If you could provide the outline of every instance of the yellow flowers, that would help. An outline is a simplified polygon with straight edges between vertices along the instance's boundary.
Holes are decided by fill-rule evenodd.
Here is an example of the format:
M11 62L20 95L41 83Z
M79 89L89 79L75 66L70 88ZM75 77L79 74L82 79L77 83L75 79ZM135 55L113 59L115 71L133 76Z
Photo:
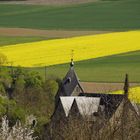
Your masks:
M74 50L74 60L76 61L83 60L100 57L117 54L133 51L140 50L140 31L130 31L128 32L120 32L104 34L100 35L90 36L77 37L66 39L60 39L44 41L14 45L5 46L0 48L0 53L2 53L7 56L8 60L14 63L13 64L13 65L18 66L18 65L26 67L30 67L59 64L65 63L70 61L71 55L71 50Z
M140 103L140 87L138 86L139 87L134 87L130 88L129 93L129 98L132 102L133 101L137 103ZM121 90L120 91L116 91L112 93L114 94L123 94L123 91Z

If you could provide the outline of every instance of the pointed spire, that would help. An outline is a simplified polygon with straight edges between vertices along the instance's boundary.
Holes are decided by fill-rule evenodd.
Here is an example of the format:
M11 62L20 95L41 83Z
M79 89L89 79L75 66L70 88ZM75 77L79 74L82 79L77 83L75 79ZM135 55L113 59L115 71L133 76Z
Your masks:
M129 87L129 84L128 75L127 73L125 77L124 90L124 94L127 95L128 98Z
M73 59L71 59L70 66L71 67L75 66L74 65Z
M74 65L73 56L74 58L74 50L71 50L71 60L70 67L73 67Z

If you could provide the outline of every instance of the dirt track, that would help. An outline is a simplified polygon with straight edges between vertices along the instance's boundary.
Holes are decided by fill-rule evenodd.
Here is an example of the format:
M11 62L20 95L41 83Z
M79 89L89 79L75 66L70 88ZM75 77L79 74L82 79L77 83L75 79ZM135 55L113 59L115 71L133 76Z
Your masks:
M80 84L81 84L83 88L85 93L110 93L114 91L123 90L124 84L125 83L103 83L89 82L80 82ZM130 87L140 86L140 83L130 83Z
M107 31L71 31L55 30L44 30L32 29L16 28L0 28L0 36L36 36L40 37L39 36L51 38L63 38L78 36L87 35L91 35L98 34L107 33Z
M0 2L1 3L16 4L33 4L37 5L35 4L40 5L38 4L42 5L46 4L47 5L56 5L60 4L58 5L72 4L84 3L91 2L95 2L100 0L27 0L25 1L16 1L4 2Z

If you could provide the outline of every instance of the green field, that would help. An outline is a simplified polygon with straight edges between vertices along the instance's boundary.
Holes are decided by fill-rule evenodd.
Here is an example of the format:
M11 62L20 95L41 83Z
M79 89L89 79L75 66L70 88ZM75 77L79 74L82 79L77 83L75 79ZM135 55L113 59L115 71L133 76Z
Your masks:
M49 29L66 29L87 30L125 30L140 29L140 1L138 0L123 0L121 1L101 1L93 3L82 4L78 5L66 6L60 6L58 7L54 6L50 6L16 5L6 5L1 4L0 7L0 26L3 27L17 27L28 28Z
M23 37L18 37L4 36L0 36L0 47L7 45L12 45L22 43L26 43L31 42L44 40L45 38L45 40L49 38L43 37L25 37L27 36Z
M136 52L133 52L125 54L118 55L105 57L101 58L84 61L79 62L75 62L75 69L77 73L77 74L81 81L88 81L107 82L123 82L125 74L127 73L129 74L129 78L131 82L140 82L140 51ZM54 76L58 76L62 78L64 77L69 68L69 64L65 64L63 65L59 65L48 67L46 69L47 77ZM45 68L35 68L36 71L40 72L44 79Z

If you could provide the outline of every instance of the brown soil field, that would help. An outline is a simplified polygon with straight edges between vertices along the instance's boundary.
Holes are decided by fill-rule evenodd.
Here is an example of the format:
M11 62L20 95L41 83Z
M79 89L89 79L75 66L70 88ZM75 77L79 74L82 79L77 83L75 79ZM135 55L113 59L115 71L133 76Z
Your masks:
M98 0L26 0L24 1L11 1L7 2L6 0L6 2L2 2L2 0L0 3L17 4L35 4L40 5L38 4L42 5L46 4L47 5L58 5L59 3L59 5L74 4L84 3L93 2L100 1Z
M114 91L121 90L123 90L124 84L125 83L103 83L89 82L80 82L80 83L83 88L85 93L110 93ZM140 83L130 83L130 87L132 87L139 86L140 84Z
M74 31L58 30L43 30L33 29L17 28L0 28L0 36L36 36L40 37L55 38L63 38L72 37L85 35L89 35L100 34L107 33L110 31Z

